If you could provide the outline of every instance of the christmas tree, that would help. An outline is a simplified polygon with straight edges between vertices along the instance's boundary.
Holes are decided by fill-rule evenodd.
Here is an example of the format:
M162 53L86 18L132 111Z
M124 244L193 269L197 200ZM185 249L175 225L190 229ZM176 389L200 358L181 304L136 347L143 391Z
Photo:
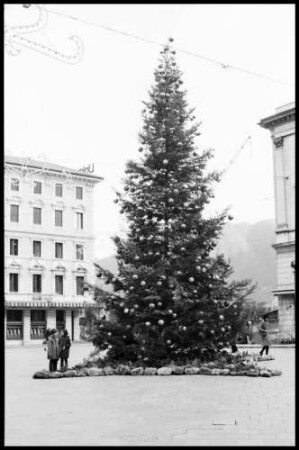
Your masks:
M107 313L98 322L94 344L101 350L108 349L106 359L119 362L138 361L146 365L160 365L166 361L189 361L195 358L203 358L206 352L215 357L234 339L242 321L242 304L254 288L248 280L227 282L233 270L223 256L213 253L226 219L232 219L226 211L212 218L204 218L203 211L213 195L211 184L220 180L219 173L213 171L205 173L207 163L213 154L212 150L198 151L196 145L200 124L196 123L193 109L188 108L185 91L170 40L161 53L160 62L154 73L155 82L149 93L149 99L142 113L144 124L140 137L139 160L127 162L123 193L118 192L115 201L121 205L120 213L125 215L130 229L125 238L114 236L119 272L116 276L98 266L99 274L115 287L113 293L102 292L99 300Z

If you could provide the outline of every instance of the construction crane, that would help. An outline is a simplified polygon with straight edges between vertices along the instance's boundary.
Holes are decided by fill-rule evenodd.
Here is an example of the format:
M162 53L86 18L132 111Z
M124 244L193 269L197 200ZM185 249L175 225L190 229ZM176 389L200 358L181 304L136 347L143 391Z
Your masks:
M232 158L230 160L227 166L223 169L222 174L222 176L226 174L230 168L232 166L243 149L247 144L250 140L251 142L251 136L249 135L246 139L242 145L236 152Z

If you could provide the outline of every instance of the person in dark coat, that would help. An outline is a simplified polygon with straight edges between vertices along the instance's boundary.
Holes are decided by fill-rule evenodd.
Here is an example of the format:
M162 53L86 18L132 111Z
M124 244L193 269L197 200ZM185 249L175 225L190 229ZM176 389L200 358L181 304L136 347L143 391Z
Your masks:
M71 342L70 338L66 329L64 329L62 334L59 340L60 356L60 368L61 370L69 368L68 367L68 361Z
M268 353L270 345L270 341L268 337L268 326L267 319L262 317L260 317L260 322L258 326L258 330L261 338L261 342L262 348L260 352L259 352L262 357L264 351L265 350L267 356L268 354Z
M52 372L57 371L57 365L59 358L59 353L60 349L59 344L58 331L55 329L53 329L49 338L48 337L47 345L47 349L48 351L47 356L49 360L49 371Z

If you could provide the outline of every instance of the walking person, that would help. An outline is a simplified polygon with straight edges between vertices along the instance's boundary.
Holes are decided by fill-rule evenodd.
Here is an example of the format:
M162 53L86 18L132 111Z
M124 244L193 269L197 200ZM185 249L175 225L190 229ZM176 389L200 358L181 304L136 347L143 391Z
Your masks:
M264 356L263 355L264 350L267 356L268 355L270 344L270 342L268 336L268 326L267 319L260 317L260 321L258 325L258 331L261 337L261 342L262 348L260 352L259 351L260 356Z
M59 358L59 350L60 350L59 346L58 331L55 329L53 329L47 343L48 345L48 352L47 356L49 360L49 372L53 372L57 371L57 365Z
M68 368L68 361L71 342L70 338L66 329L64 329L61 336L59 340L60 356L60 370L64 370Z

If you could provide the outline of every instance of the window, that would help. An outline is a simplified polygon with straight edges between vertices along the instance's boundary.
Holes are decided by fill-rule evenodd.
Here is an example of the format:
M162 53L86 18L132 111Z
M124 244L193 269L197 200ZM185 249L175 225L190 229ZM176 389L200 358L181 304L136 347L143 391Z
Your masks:
M11 222L19 222L19 206L17 205L10 205L10 218Z
M63 193L63 185L59 183L56 183L55 186L55 195L58 197L62 197Z
M63 257L63 243L55 243L55 258L59 258L62 259Z
M63 211L61 210L55 210L55 226L59 226L62 227L62 215Z
M42 183L38 181L34 181L34 187L33 192L36 194L41 194L42 192Z
M56 294L63 295L63 276L61 275L55 275L55 292Z
M21 322L22 324L23 318L23 311L21 310L7 310L7 322Z
M10 239L10 255L17 256L18 254L18 239Z
M83 213L79 212L77 212L76 215L76 223L77 229L83 229Z
M34 274L33 277L33 292L36 293L41 293L42 291L42 279L40 274Z
M35 339L42 339L45 337L46 325L46 314L45 310L31 310L31 324L30 337L32 340Z
M33 241L33 256L36 257L41 257L41 241Z
M18 310L12 309L14 310L7 310L7 317L6 338L8 340L19 340L23 339L23 312L22 310Z
M33 223L36 224L37 224L41 225L42 219L41 214L42 216L42 212L41 208L37 207L34 207L33 210Z
M19 191L19 179L13 178L11 180L11 190L15 191Z
M83 245L79 244L77 244L76 247L76 259L79 260L83 260L84 258L84 252Z
M82 187L78 187L77 185L76 190L76 199L83 199L83 189Z
M82 276L77 276L76 279L76 291L77 295L84 295L84 277Z
M31 310L31 322L44 322L46 321L46 317L45 310Z
M18 292L18 274L14 273L10 273L9 276L9 288L10 292Z

